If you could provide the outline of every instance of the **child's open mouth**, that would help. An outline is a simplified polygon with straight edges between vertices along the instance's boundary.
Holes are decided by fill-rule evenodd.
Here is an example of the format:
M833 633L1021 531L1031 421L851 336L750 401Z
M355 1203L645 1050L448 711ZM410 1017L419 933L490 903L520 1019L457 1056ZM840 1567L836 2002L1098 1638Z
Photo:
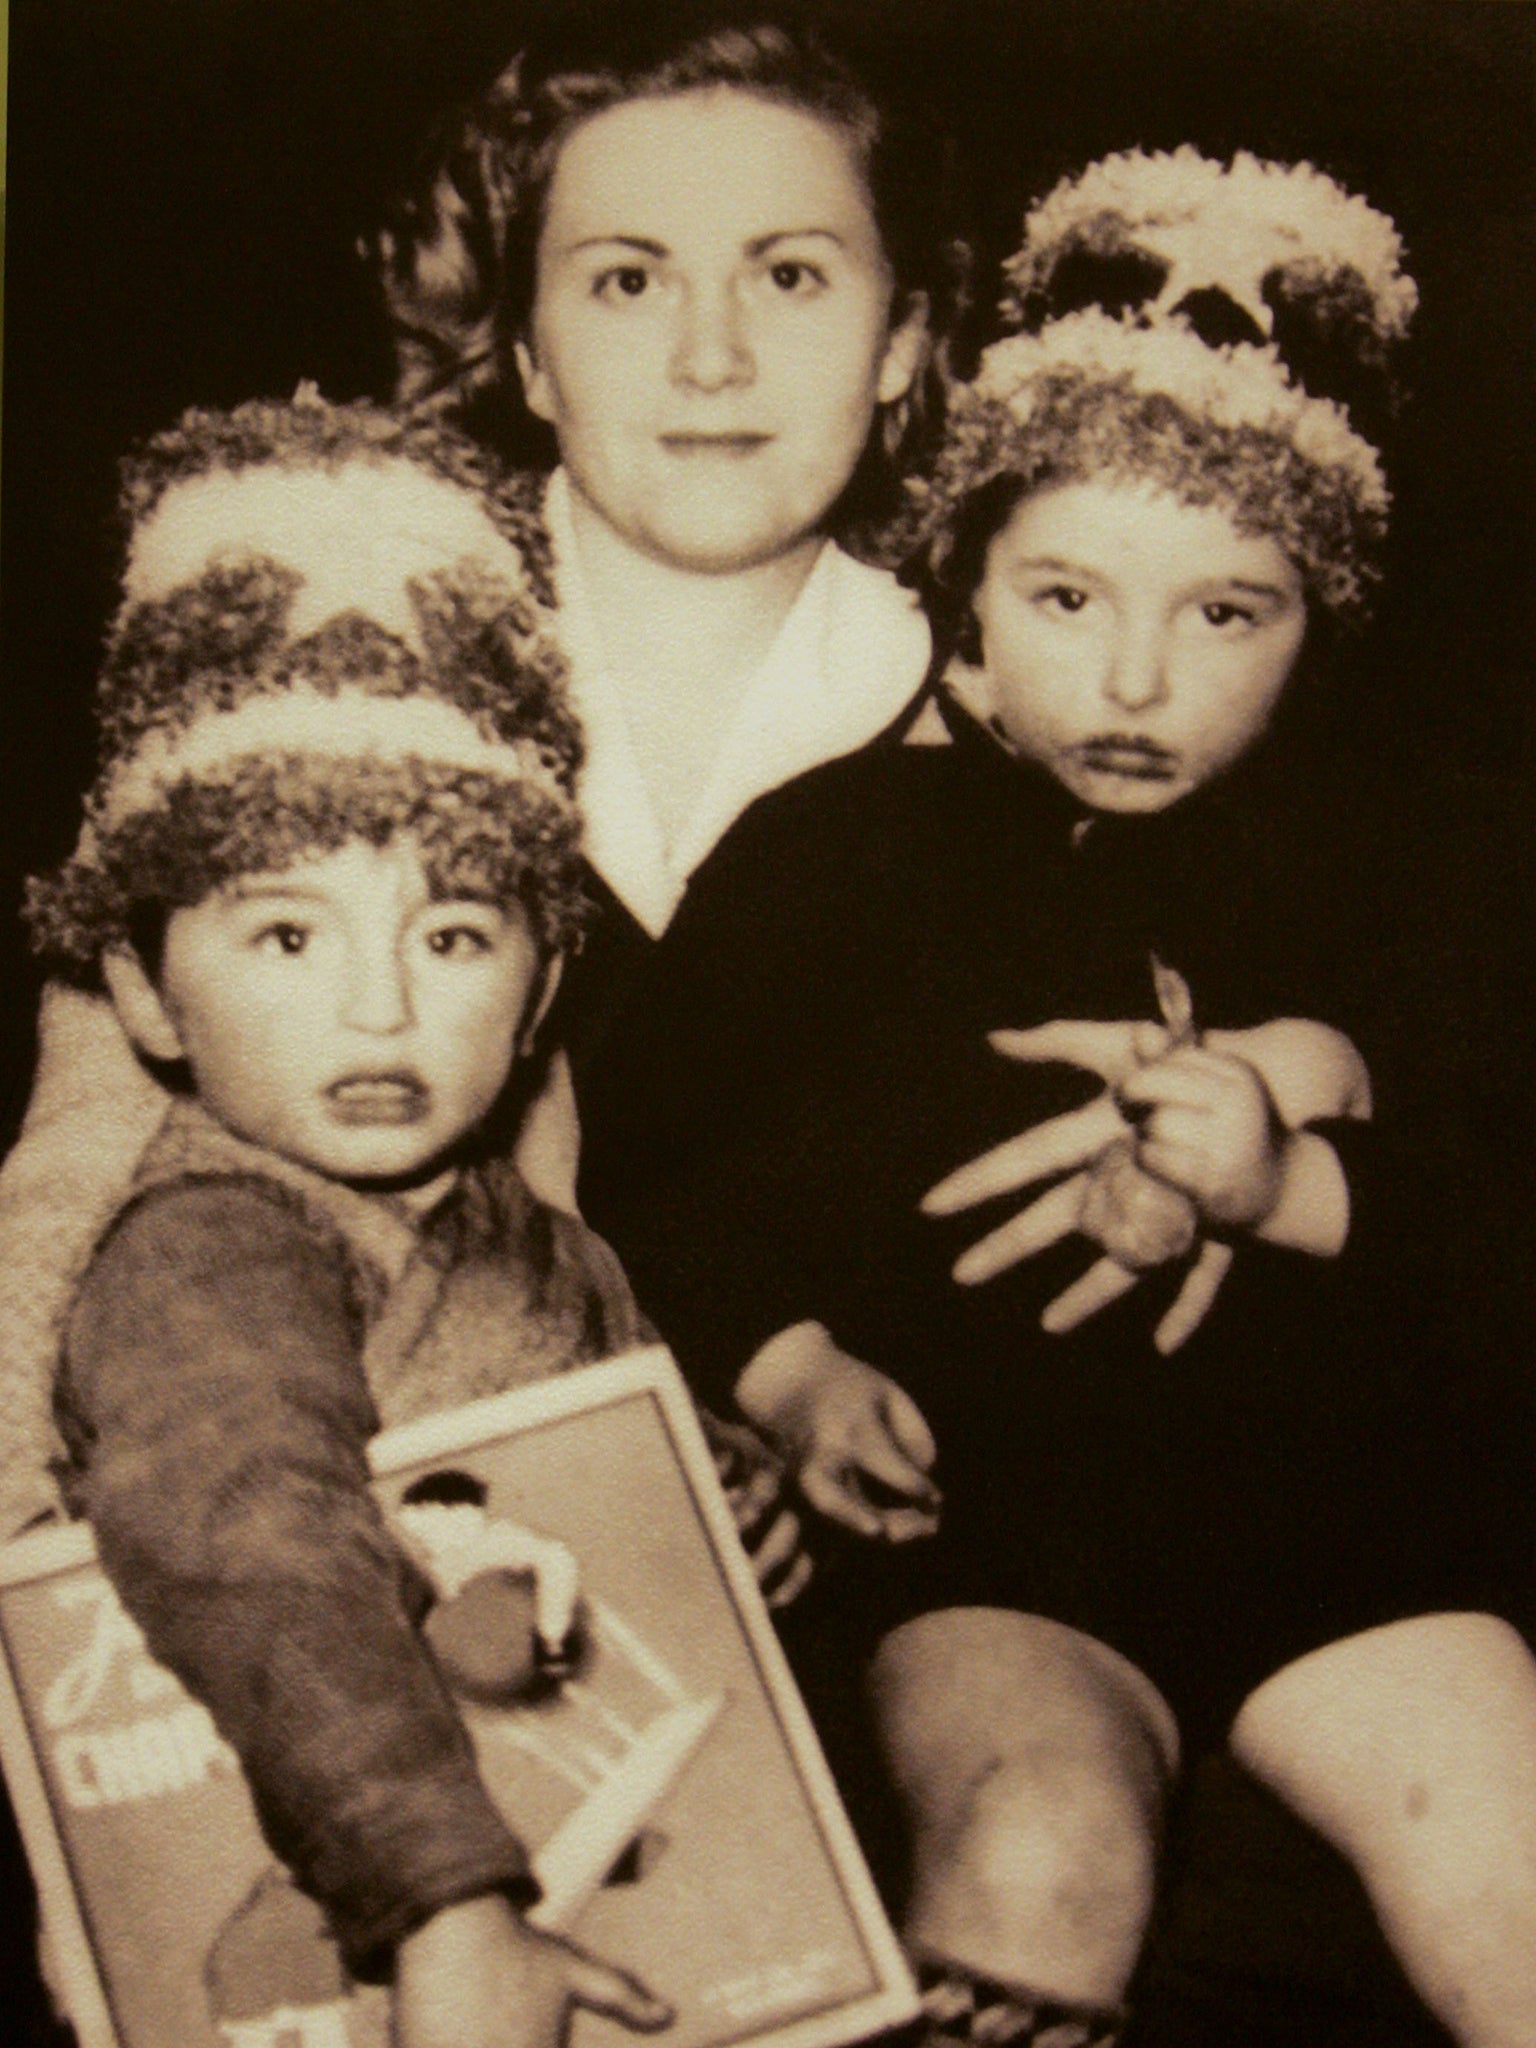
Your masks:
M1178 769L1178 755L1153 741L1132 735L1105 735L1079 744L1074 751L1080 762L1092 772L1139 780L1164 781L1173 779Z
M345 1125L408 1125L424 1119L430 1106L430 1092L420 1078L405 1069L385 1072L348 1075L329 1085L324 1092L334 1118Z

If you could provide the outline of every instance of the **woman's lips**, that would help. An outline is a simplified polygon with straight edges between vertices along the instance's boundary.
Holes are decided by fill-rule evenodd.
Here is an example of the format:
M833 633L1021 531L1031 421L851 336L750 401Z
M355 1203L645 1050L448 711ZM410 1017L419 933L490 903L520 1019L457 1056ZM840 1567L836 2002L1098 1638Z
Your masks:
M670 453L686 457L723 457L729 459L742 459L750 456L768 444L772 436L758 432L688 432L665 433L660 438L662 446Z
M407 1070L392 1070L384 1072L347 1075L326 1087L324 1094L333 1120L348 1126L405 1126L424 1120L430 1108L430 1091L417 1075Z
M1177 754L1151 740L1134 735L1102 735L1080 743L1072 750L1080 763L1092 772L1137 780L1168 781L1175 777L1179 764Z

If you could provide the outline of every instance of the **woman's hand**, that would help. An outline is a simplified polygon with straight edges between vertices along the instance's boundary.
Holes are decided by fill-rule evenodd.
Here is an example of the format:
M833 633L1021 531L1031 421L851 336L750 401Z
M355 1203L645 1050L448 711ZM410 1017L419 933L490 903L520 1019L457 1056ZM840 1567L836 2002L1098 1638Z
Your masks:
M1096 1238L1108 1254L1046 1308L1041 1325L1056 1335L1076 1327L1134 1286L1149 1260L1135 1257L1121 1232L1132 1209L1151 1206L1154 1198L1113 1162L1131 1149L1135 1169L1151 1180L1141 1135L1121 1110L1133 1083L1142 1088L1161 1063L1194 1051L1244 1065L1260 1084L1283 1130L1299 1134L1306 1123L1327 1118L1368 1118L1371 1112L1371 1079L1359 1054L1345 1034L1309 1019L1277 1019L1249 1030L1206 1032L1196 1048L1174 1048L1166 1027L1146 1021L1059 1020L1032 1030L994 1032L988 1042L1003 1056L1033 1063L1060 1061L1095 1073L1106 1082L1106 1091L1081 1109L1044 1121L967 1164L929 1191L922 1202L924 1213L949 1216L1056 1175L1067 1176L965 1252L953 1270L960 1284L980 1284L1077 1231ZM1271 1223L1254 1226L1260 1234L1310 1250L1335 1250L1348 1196L1320 1138L1288 1147ZM1167 1354L1191 1336L1212 1305L1232 1259L1229 1247L1207 1239L1153 1340ZM1243 1196L1228 1186L1224 1191L1243 1207ZM1106 1185L1119 1175L1112 1202Z
M864 1536L895 1543L935 1533L941 1497L929 1474L937 1453L933 1437L917 1405L893 1380L840 1349L822 1325L807 1321L780 1333L756 1353L734 1390L741 1410L780 1445L807 1501L822 1514Z
M636 1979L558 1937L531 1929L500 1895L481 1895L444 1908L399 1944L392 2007L394 2048L562 2048L573 2007L583 2006L639 2031L652 2032L669 2025L674 2014Z

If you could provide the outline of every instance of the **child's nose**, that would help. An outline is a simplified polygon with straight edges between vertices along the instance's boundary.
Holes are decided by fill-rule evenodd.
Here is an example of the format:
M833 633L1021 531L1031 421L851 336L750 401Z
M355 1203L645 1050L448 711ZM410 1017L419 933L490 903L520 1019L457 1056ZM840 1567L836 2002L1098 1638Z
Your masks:
M706 392L750 381L754 366L745 326L744 310L734 283L701 286L684 297L672 366L675 381Z
M1144 712L1161 704L1168 695L1166 636L1159 630L1128 626L1120 632L1111 648L1103 685L1105 697L1116 707L1131 712Z
M396 946L356 947L349 962L342 1004L342 1020L353 1029L375 1035L391 1035L407 1029L415 1018L408 975Z

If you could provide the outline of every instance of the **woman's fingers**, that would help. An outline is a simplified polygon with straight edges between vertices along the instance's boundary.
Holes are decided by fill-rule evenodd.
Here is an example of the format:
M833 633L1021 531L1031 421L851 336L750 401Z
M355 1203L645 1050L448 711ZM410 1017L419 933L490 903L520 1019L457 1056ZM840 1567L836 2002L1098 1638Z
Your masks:
M1073 1065L1097 1074L1112 1087L1117 1086L1145 1059L1157 1057L1168 1043L1168 1033L1160 1027L1140 1024L1131 1021L1057 1020L1029 1030L1001 1030L989 1034L989 1045L1005 1057L1028 1062L1055 1062Z
M1140 1275L1110 1257L1098 1261L1081 1277L1048 1305L1041 1317L1041 1329L1051 1335L1065 1335L1121 1297L1137 1284Z
M925 1214L936 1216L955 1214L1058 1173L1071 1172L1092 1160L1105 1148L1128 1134L1129 1128L1112 1095L1107 1092L1081 1108L1042 1122L956 1170L924 1195L920 1207Z
M1228 1244L1209 1238L1203 1245L1175 1300L1158 1324L1153 1337L1154 1346L1164 1356L1170 1356L1195 1332L1213 1305L1233 1260L1233 1250Z
M983 1283L1077 1230L1088 1176L1080 1171L1053 1188L965 1252L952 1269L954 1280L966 1286Z

